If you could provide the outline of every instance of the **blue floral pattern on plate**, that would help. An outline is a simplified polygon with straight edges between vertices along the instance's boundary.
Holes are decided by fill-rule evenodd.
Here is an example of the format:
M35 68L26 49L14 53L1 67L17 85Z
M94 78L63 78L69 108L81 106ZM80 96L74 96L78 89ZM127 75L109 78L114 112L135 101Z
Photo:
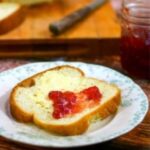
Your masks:
M76 147L85 145L89 145L106 141L113 139L130 131L135 127L142 121L148 110L148 100L146 96L140 87L133 82L132 80L118 72L106 67L98 65L89 64L78 62L64 62L44 62L34 63L26 65L10 70L0 73L0 86L1 84L0 91L1 91L0 96L0 119L1 117L0 124L0 135L12 140L23 143L40 146L47 147ZM49 68L62 65L67 65L65 64L77 67L81 69L85 72L86 76L93 77L106 81L110 83L118 85L122 92L122 102L120 107L117 113L113 116L107 118L107 119L92 124L86 133L78 136L67 136L67 137L55 135L50 133L48 133L31 124L25 124L17 122L14 120L9 111L9 106L8 101L10 92L14 85L26 78L34 74Z

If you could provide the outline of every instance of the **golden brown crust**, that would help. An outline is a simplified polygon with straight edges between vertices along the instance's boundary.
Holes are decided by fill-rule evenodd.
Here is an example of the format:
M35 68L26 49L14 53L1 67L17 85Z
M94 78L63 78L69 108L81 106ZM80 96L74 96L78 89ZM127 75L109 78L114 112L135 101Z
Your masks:
M104 103L94 111L91 113L86 115L77 121L70 124L62 125L56 125L43 123L42 121L37 119L33 114L30 114L21 109L16 103L15 98L15 92L19 86L29 86L33 84L33 78L38 76L41 75L47 71L54 70L58 70L64 68L62 67L67 67L77 69L77 68L66 65L65 66L61 66L50 69L47 70L37 74L23 81L17 85L16 86L13 90L10 97L10 106L12 115L19 121L24 122L33 122L40 127L43 128L48 131L63 135L76 135L84 133L87 129L89 125L89 121L94 117L92 116L97 116L102 119L104 119L110 115L115 113L117 111L119 104L120 106L121 98L120 91L116 86L114 87L118 89L117 94L108 101ZM80 71L81 75L84 76L84 74L79 68L78 71ZM113 84L112 86L114 86Z
M85 132L87 129L89 125L88 121L86 117L83 118L76 122L70 124L64 125L59 125L47 124L42 122L36 118L34 118L34 123L40 127L50 132L51 132L62 135L78 135Z
M26 7L24 6L20 6L20 7L16 12L4 19L0 21L0 34L4 34L15 28L21 24L25 18L26 12Z
M15 91L17 90L17 86L16 86L11 93L10 98L10 109L11 113L15 119L21 122L32 122L33 120L33 115L28 113L29 112L25 112L22 108L21 110L21 107L18 106L15 99L15 94L16 92Z

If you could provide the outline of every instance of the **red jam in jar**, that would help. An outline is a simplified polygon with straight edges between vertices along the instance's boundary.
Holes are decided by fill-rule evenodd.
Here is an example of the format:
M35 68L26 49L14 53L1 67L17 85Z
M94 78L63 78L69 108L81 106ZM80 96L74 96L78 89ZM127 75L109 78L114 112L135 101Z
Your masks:
M134 76L139 77L145 79L150 79L150 1L142 0L144 1L132 0L124 0L122 12L122 28L121 47L121 62L124 69L130 74Z
M74 93L70 91L64 91L66 92L58 91L51 91L48 96L53 101L53 105L54 109L53 114L52 114L55 119L58 119L66 117L66 116L78 113L84 110L84 109L93 107L99 103L100 103L100 98L101 100L102 95L99 90L96 86L93 86L86 89L85 89L78 93Z

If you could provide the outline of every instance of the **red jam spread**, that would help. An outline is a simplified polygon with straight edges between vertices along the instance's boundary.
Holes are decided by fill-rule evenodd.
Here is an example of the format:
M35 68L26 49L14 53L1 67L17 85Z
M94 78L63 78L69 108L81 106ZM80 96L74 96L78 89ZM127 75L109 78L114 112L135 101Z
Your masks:
M87 108L90 108L98 104L99 103L102 96L102 95L99 90L96 86L92 86L78 93L76 93L69 91L64 92L58 91L51 91L48 96L53 101L53 105L54 109L53 114L52 114L55 119L58 119L63 118L69 115L75 114L80 112Z
M130 74L135 76L147 79L150 79L150 31L145 31L147 30L141 31L143 30L138 29L135 31L130 31L130 29L125 29L129 31L123 31L128 33L123 33L121 40L121 60L123 68L127 70ZM137 33L138 35L140 37L137 37Z

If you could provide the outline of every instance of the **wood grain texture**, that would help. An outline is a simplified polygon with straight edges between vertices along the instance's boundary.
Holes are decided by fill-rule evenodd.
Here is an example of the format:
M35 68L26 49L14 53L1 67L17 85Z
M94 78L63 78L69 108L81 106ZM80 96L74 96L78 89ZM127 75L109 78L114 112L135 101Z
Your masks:
M104 65L112 68L124 74L125 74L124 70L122 68L120 63L119 50L119 46L117 41L112 39L112 43L110 40L109 43L106 47L106 42L108 43L108 41L101 41L93 43L91 45L79 45L81 46L73 45L65 45L63 48L67 49L67 57L64 56L65 52L64 52L63 56L61 52L59 56L59 53L61 51L61 47L57 47L58 53L57 52L58 59L64 60L75 61L80 61L94 63ZM88 149L97 149L110 150L108 149L115 150L125 150L129 149L136 150L150 150L150 108L149 111L146 116L142 123L130 132L120 137L108 142L87 147L85 148ZM2 137L0 137L0 150L27 150L25 149L34 150L51 150L51 148L49 149L37 147L27 146L27 145L15 143L5 139ZM31 60L21 60L17 59L9 60L4 59L3 61L1 58L0 63L0 70L4 70L4 66L6 66L5 68L7 69L23 64L31 62ZM148 97L148 98L150 102L150 81L133 78L134 81L141 86L141 87L144 91ZM49 59L46 57L42 57L46 59L41 59L43 60L54 60L54 55L49 53ZM79 49L79 46L81 51L78 51L78 54L74 55L76 50ZM83 148L78 148L79 150ZM44 56L44 52L43 51L43 56ZM101 43L101 42L105 44L101 44ZM108 46L109 44L111 48ZM115 46L118 45L117 47ZM12 64L10 65L7 64Z
M38 59L40 58L45 59L54 58L54 59L59 57L61 58L62 56L69 57L79 57L81 56L88 57L90 56L93 57L100 54L101 55L111 55L114 50L119 49L119 39L105 39L93 40L89 39L91 40L84 40L73 42L69 42L58 44L57 42L55 43L35 43L30 45L26 44L15 45L13 44L9 45L5 44L6 45L0 45L0 58L25 58ZM92 53L89 55L89 54L92 50ZM111 48L111 52L110 50Z
M28 7L27 11L25 12L27 13L26 18L22 24L19 27L12 31L7 34L0 36L0 43L6 42L9 44L7 41L9 40L18 41L16 42L22 41L26 42L24 41L32 42L29 40L55 40L59 41L63 39L90 39L109 38L120 37L120 26L115 13L113 9L112 8L110 3L107 3L103 6L95 11L83 20L75 25L64 33L59 36L55 37L49 32L49 24L55 21L60 19L70 13L88 4L91 0L55 0L53 3L49 4L44 4L33 6Z

